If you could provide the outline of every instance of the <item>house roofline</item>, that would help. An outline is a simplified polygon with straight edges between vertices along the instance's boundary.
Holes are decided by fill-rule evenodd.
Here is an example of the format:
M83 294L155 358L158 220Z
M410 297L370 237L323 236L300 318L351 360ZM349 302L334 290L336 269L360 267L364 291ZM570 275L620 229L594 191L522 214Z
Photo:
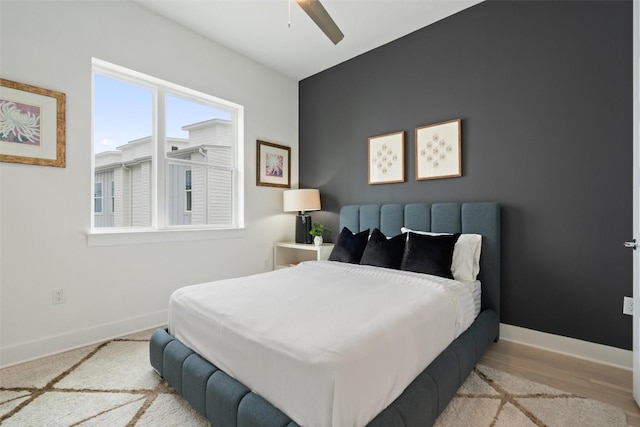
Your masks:
M140 138L133 140L129 141L125 144L116 147L117 150L122 150L122 148L129 147L142 144L147 142L151 142L152 136L145 136L147 137ZM165 139L167 143L188 143L190 139L186 138L180 138L170 137Z
M223 119L215 118L183 126L181 129L187 131L196 130L202 128L209 127L216 124L231 124L231 120L227 120Z
M97 173L106 171L120 167L125 167L134 166L146 162L151 161L151 156L145 156L143 157L134 159L130 161L124 162L120 162L110 163L106 165L95 167L95 172Z

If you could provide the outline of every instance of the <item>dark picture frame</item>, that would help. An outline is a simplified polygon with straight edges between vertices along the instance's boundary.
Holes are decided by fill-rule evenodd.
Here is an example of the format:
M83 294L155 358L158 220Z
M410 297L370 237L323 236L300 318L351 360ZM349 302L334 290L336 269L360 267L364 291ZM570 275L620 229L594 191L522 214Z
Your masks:
M286 146L259 140L257 140L256 149L256 185L260 186L286 188L291 188L291 148Z

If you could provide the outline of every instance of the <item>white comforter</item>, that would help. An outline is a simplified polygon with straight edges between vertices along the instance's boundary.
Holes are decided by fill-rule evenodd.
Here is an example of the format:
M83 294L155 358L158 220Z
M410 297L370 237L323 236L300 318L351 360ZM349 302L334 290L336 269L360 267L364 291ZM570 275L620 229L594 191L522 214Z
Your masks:
M296 267L258 275L185 287L173 292L169 308L169 332L186 345L266 399L303 427L363 426L390 404L443 349L472 323L475 316L473 300L469 286L455 281L422 274L334 262L304 262Z

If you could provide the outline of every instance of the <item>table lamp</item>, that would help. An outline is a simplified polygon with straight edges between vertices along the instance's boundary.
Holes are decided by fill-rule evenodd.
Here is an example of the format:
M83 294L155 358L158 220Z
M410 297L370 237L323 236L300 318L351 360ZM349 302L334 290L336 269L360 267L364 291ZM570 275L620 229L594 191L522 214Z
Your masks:
M297 211L296 222L295 243L305 243L309 244L313 242L313 238L309 233L312 227L311 217L304 212L310 211L316 211L321 209L319 189L296 189L283 191L284 211L287 212Z

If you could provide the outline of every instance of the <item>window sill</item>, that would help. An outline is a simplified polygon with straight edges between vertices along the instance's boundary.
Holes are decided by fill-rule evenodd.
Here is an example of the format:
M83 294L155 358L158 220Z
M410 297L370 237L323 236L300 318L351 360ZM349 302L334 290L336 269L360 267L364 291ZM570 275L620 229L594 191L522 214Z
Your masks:
M200 229L168 229L164 230L150 229L142 229L132 230L116 229L94 230L87 233L87 245L91 247L94 246L110 246L140 244L172 242L225 239L234 238L241 238L247 235L245 228L229 228L221 229L204 228Z

